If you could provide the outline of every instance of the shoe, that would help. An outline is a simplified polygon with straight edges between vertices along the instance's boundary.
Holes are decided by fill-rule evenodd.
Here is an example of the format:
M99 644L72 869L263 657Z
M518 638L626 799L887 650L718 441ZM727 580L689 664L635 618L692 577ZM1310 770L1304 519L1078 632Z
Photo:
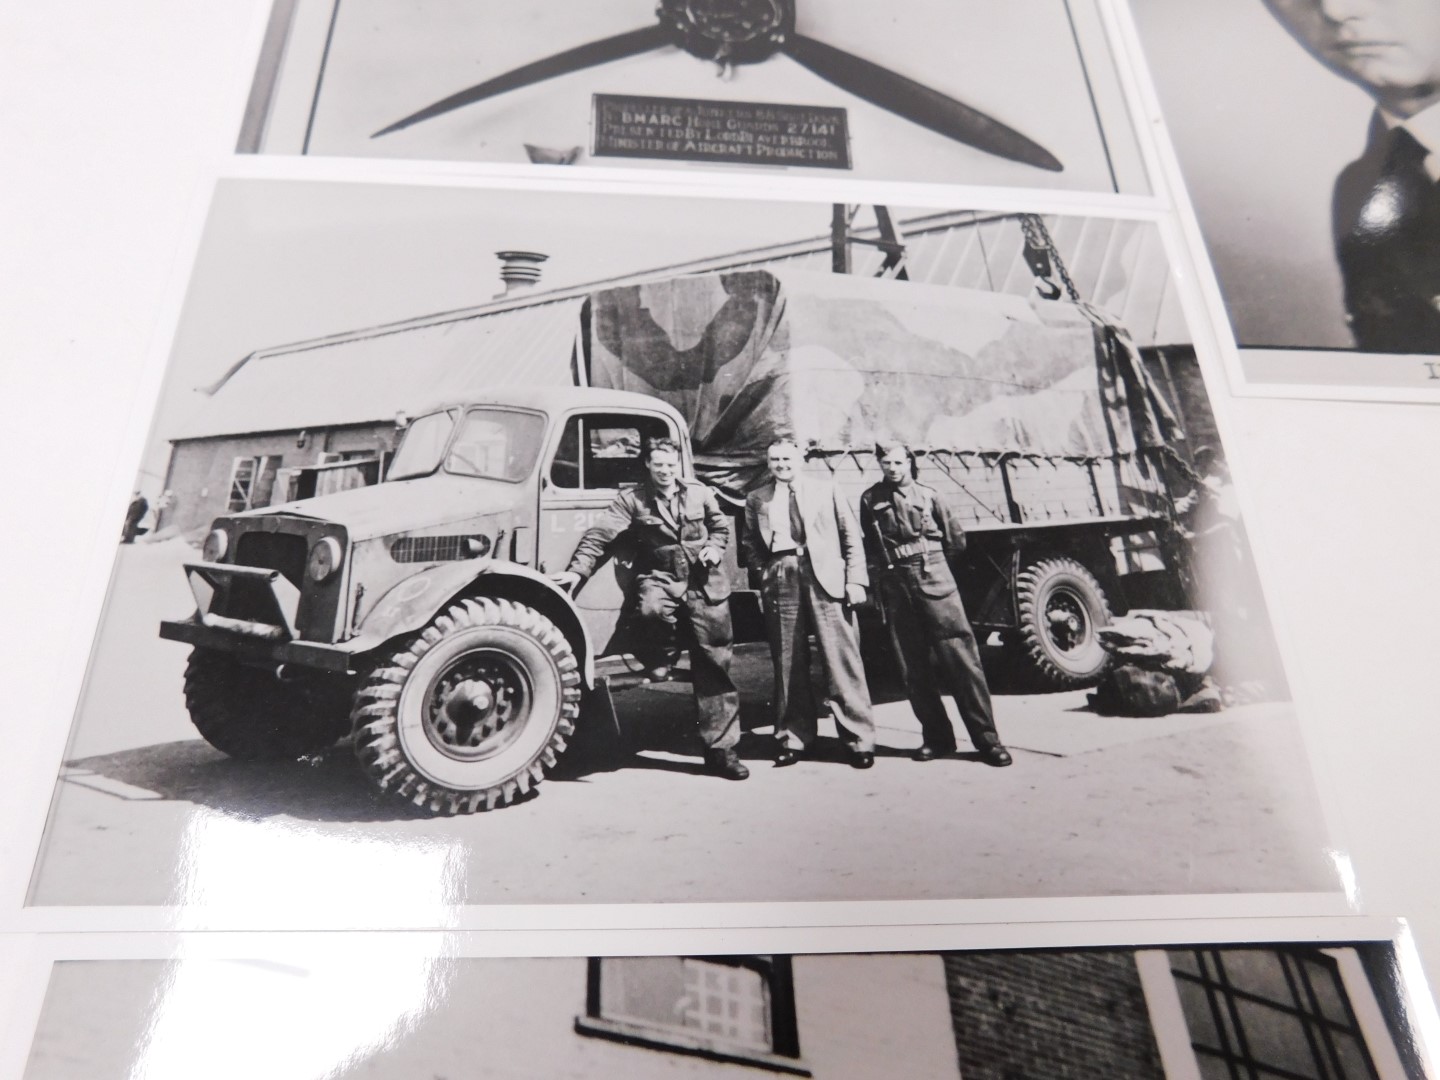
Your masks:
M849 758L849 762L852 767L856 769L869 769L874 765L875 756L873 752L863 751L852 751Z
M738 781L748 778L749 770L739 759L735 751L729 749L707 750L705 756L706 772L726 779Z
M922 744L915 752L913 756L915 761L924 762L932 761L942 757L946 757L954 752L954 748L935 747L929 744Z
M774 767L778 768L792 765L796 763L800 760L800 756L799 752L790 748L782 746L776 754L774 761Z
M1013 757L1003 745L997 744L980 751L982 760L985 764L995 767L1005 767L1013 764Z

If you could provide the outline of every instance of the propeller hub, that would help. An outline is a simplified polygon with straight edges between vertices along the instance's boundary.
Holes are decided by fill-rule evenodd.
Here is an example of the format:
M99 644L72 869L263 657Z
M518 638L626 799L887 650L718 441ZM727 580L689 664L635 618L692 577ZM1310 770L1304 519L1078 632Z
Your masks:
M726 63L755 63L766 59L775 53L793 30L795 19L795 0L660 0L657 15L663 26L674 34L678 46L698 58Z

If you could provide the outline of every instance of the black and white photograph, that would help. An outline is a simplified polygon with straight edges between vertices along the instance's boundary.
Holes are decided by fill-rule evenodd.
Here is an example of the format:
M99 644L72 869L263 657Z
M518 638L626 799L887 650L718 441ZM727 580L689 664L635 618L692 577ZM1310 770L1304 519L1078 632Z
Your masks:
M1440 388L1440 145L1440 12L1430 0L1217 0L1202 7L1172 0L1130 0L1163 115L1250 380L1391 386L1425 390Z
M977 0L902 0L882 6L823 0L536 0L525 3L460 0L275 0L237 148L242 153L669 169L676 176L703 168L764 173L1147 194L1150 186L1096 0L1036 0L1000 5Z
M1157 228L1147 221L963 210L522 192L502 189L231 180L217 186L134 499L115 529L116 567L29 894L31 906L196 906L240 919L297 902L314 918L434 920L437 905L922 900L1290 893L1340 896L1341 883L1218 430Z
M1001 1080L1029 1076L1140 1080L1294 1080L1425 1080L1425 1060L1391 943L1322 941L954 952L496 958L383 954L343 958L58 960L52 965L23 1080L216 1077L335 1078L813 1077L817 1080L877 1080L898 1075L926 1080Z

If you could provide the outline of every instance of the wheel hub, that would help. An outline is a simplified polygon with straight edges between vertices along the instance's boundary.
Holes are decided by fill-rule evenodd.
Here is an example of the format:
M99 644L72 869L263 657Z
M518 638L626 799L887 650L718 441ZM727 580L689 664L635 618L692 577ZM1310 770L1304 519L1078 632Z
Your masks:
M443 753L455 758L478 758L494 753L505 745L524 713L525 685L518 671L509 662L494 656L462 656L449 666L435 683L426 711L426 733L431 743Z
M1046 607L1046 619L1051 640L1063 652L1072 652L1085 644L1089 637L1089 623L1082 603L1075 597L1067 593L1057 592L1051 598Z

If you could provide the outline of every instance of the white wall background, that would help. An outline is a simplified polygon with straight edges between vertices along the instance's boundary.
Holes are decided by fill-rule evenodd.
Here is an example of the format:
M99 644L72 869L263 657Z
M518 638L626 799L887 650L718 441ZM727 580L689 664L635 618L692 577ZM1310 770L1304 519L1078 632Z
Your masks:
M587 962L584 958L462 958L454 961L356 956L343 963L317 965L201 960L120 960L68 962L55 965L37 1028L26 1080L114 1077L300 1080L333 1075L383 1080L436 1076L536 1080L624 1077L636 1080L705 1080L770 1073L577 1033L573 1025L586 1008ZM915 1080L960 1080L942 959L934 954L795 956L793 970L801 1064L822 1080L867 1080L901 1074Z

